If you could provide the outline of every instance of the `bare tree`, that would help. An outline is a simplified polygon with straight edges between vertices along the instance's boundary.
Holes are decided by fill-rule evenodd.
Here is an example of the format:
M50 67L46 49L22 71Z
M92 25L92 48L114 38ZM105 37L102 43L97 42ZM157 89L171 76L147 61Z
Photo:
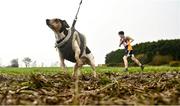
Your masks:
M32 67L37 67L37 63L38 62L34 61L33 60Z
M57 61L52 63L51 62L51 67L58 67L59 66L59 62Z
M29 67L31 62L33 61L28 57L25 57L22 61L24 62L26 67Z
M9 66L14 67L19 67L18 59L12 59L11 61L11 65Z
M41 66L42 67L44 67L44 63L42 61Z

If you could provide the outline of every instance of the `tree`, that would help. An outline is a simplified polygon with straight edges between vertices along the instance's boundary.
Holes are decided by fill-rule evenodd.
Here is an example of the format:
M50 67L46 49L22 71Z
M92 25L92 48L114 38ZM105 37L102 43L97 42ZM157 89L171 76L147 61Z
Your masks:
M11 61L11 65L9 66L14 67L19 67L18 59L12 59Z
M161 40L154 42L156 41L150 42L140 43L133 46L134 50L134 54L137 56L138 55L144 56L142 58L144 64L153 64L153 60L157 55L163 57L159 60L165 59L166 60L165 56L172 57L174 61L180 61L180 39L175 39L173 40ZM113 51L107 54L105 59L105 63L108 64L116 64L123 63L123 62L122 58L124 54L124 50L123 49L119 49L114 51ZM164 64L163 62L162 64Z
M32 67L37 67L37 63L38 62L34 61L33 60Z
M44 67L44 63L42 61L41 66L42 67Z
M52 63L51 62L51 67L58 67L59 66L59 62L57 61Z
M23 63L24 62L26 67L29 67L31 62L33 61L28 57L26 57L23 59Z

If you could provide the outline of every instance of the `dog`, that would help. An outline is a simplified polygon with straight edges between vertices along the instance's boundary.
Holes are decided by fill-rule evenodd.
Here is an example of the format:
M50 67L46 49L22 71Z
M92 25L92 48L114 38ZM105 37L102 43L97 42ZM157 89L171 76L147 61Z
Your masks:
M51 30L55 33L56 43L56 47L59 53L60 60L61 64L62 69L63 67L64 72L67 72L67 70L66 66L64 62L64 60L67 60L72 62L75 63L73 75L75 77L77 77L79 72L78 71L82 66L87 64L90 65L93 70L93 76L96 77L96 73L95 66L94 57L89 49L86 45L86 39L84 35L80 33L76 30L74 28L70 28L70 27L65 20L57 19L59 18L55 18L53 19L46 19L46 23Z

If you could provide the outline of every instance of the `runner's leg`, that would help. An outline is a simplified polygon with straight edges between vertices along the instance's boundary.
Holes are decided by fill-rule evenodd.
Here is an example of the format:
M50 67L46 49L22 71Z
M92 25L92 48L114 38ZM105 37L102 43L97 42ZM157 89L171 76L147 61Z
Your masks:
M137 64L140 66L142 65L139 61L139 60L134 57L134 55L132 55L131 59Z
M127 57L128 56L124 55L123 59L125 67L126 72L128 69L128 64Z
M134 57L134 54L132 54L131 58L134 62L140 66L143 71L144 67L139 61L139 60Z

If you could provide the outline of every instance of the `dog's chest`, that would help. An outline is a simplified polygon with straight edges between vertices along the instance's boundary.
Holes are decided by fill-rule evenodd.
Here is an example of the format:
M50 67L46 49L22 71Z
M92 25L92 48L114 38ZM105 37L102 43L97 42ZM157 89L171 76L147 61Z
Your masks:
M65 44L58 48L63 56L64 58L64 59L68 60L72 62L76 62L75 57L75 53L72 48L72 37L70 37L70 38Z
M76 62L75 55L75 53L72 46L72 35L70 38L65 44L60 47L58 47L58 48L63 56L64 58L65 59L72 62ZM82 36L80 35L79 34L81 43L80 48L80 52L81 50L80 57L82 55L83 49L84 48L83 43L84 41ZM86 48L86 54L92 53L91 52L87 46Z

